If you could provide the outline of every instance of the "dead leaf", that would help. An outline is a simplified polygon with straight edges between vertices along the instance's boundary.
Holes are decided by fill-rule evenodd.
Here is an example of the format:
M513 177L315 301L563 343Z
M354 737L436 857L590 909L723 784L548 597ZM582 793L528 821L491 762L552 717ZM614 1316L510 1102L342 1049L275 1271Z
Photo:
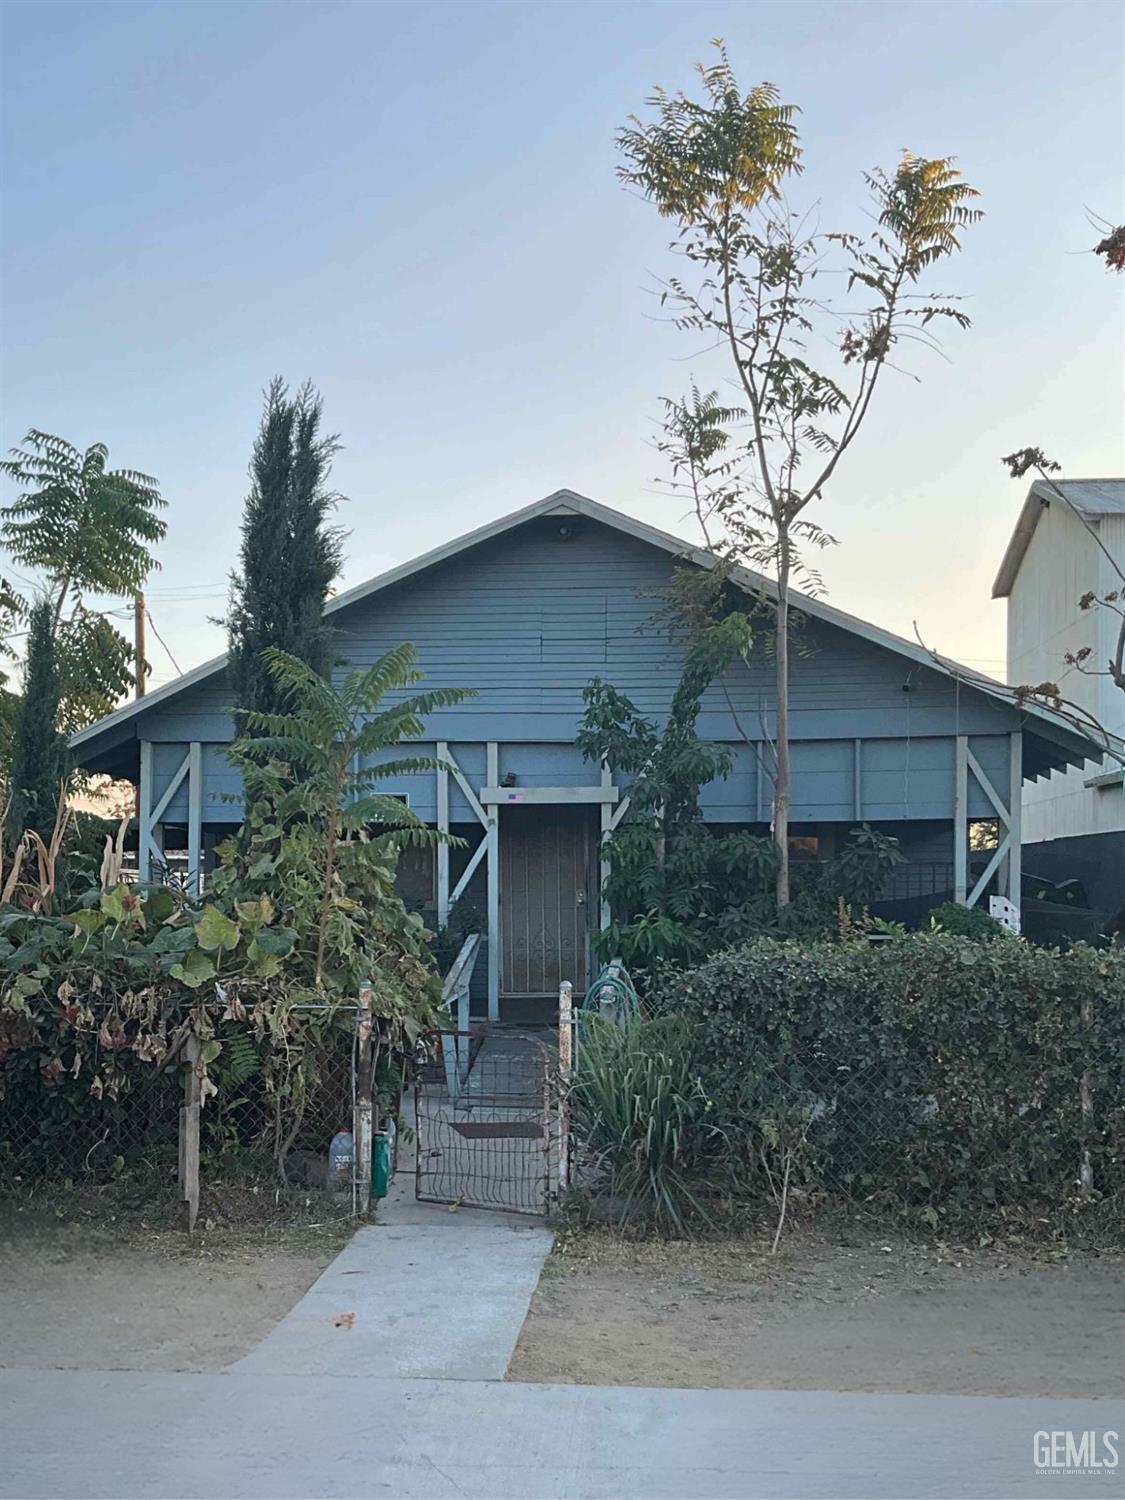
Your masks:
M335 1327L350 1329L354 1324L356 1316L356 1312L348 1312L338 1316L335 1320Z

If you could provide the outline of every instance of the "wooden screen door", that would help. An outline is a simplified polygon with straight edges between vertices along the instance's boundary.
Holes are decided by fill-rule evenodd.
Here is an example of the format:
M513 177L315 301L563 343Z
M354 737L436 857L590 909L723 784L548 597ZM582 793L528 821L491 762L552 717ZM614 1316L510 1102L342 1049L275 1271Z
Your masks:
M502 808L499 833L502 953L501 990L504 995L556 995L561 979L571 980L580 999L589 983L589 948L591 913L597 910L596 889L597 862L593 810L590 806L544 805Z

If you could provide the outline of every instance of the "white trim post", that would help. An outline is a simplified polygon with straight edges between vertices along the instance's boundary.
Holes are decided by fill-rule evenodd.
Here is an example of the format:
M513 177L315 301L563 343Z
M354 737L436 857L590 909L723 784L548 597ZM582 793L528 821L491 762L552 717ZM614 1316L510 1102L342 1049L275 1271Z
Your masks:
M499 807L494 805L489 808L486 820L488 915L488 1019L493 1022L499 1019L500 979L501 975L501 916L499 821ZM486 742L486 780L494 786L499 782L497 742Z
M438 843L436 854L437 878L437 921L439 929L444 929L448 922L450 906L450 853L448 843L443 841ZM449 833L449 772L446 764L442 764L436 771L436 810L438 832L447 838ZM437 759L448 763L449 747L447 742L438 742L436 746Z
M188 789L188 858L187 889L191 895L198 897L202 891L202 790L203 774L201 741L191 741L189 746Z
M954 846L954 899L957 904L967 905L968 847L968 737L960 734L955 740L955 775L953 824Z
M1008 825L1010 840L1007 870L1007 897L1019 911L1021 907L1022 862L1021 838L1022 834L1022 786L1023 778L1022 755L1022 731L1014 731L1010 737L1010 780Z
M138 877L143 883L151 879L150 841L153 799L153 778L154 768L153 745L150 740L140 740L140 782L138 792Z

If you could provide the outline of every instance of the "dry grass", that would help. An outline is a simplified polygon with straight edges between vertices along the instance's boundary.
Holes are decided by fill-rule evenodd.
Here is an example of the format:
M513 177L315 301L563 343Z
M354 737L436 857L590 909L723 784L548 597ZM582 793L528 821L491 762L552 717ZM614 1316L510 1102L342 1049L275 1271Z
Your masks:
M161 1173L103 1184L38 1185L0 1195L0 1240L6 1243L65 1242L71 1249L110 1254L126 1247L159 1256L218 1257L274 1248L294 1254L332 1255L349 1240L357 1224L346 1207L324 1192L289 1192L247 1183L211 1183L203 1188L197 1229L191 1238L180 1227L174 1183Z

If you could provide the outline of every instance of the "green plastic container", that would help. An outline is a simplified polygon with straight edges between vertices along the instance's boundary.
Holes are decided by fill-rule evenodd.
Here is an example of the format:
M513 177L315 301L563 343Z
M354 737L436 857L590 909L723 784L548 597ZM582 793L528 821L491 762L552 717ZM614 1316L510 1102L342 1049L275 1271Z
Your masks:
M376 1199L383 1199L387 1194L391 1178L392 1150L390 1135L386 1132L376 1132L373 1139L371 1178L371 1196Z

